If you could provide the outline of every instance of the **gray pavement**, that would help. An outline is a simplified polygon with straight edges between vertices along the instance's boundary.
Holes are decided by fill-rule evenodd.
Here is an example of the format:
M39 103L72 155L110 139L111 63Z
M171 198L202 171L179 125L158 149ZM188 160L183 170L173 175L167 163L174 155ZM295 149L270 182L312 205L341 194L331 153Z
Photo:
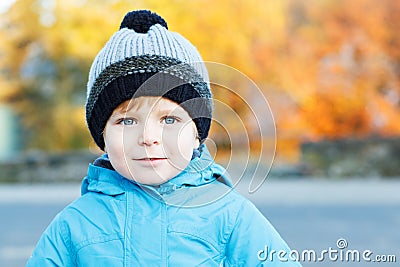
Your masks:
M318 257L323 250L334 249L338 250L337 241L343 238L347 243L347 248L338 251L356 250L360 251L371 250L373 256L380 255L395 255L397 263L358 262L339 260L334 261L329 259L327 253L323 262L304 261L302 266L398 266L400 259L400 197L398 193L400 186L400 180L358 179L354 179L347 181L337 181L317 179L294 179L276 180L270 179L265 182L259 190L252 194L247 193L248 181L242 181L237 185L237 190L253 201L263 214L267 217L288 243L292 249L297 251L301 254L305 250L314 250ZM56 214L65 206L79 196L80 184L52 184L50 185L0 185L0 213L2 217L0 221L0 266L23 266L29 256L42 232Z

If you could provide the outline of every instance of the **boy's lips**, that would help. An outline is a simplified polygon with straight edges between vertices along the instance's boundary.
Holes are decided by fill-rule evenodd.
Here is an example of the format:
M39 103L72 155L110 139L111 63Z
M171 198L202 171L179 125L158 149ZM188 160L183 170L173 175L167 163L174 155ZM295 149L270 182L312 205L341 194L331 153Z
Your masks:
M145 166L154 166L167 160L169 158L161 157L147 157L143 158L137 158L133 160Z
M145 158L141 158L135 159L133 160L142 161L151 161L164 160L168 158L160 157L147 157Z

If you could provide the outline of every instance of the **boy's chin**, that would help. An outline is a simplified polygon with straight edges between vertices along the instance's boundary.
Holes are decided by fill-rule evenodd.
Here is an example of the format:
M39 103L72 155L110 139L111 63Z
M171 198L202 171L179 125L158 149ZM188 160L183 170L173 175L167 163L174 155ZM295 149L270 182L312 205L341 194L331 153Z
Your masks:
M154 186L158 186L165 183L169 181L171 179L161 179L157 180L151 179L153 180L144 179L141 179L137 180L133 180L136 182L142 185Z
M162 184L167 182L173 178L174 177L162 177L156 176L158 177L153 176L151 177L131 177L127 178L139 184L153 186L158 186Z
M181 173L185 168L178 168L175 166L168 165L167 167L160 170L160 168L141 168L134 166L131 172L128 168L124 168L120 174L121 174L128 179L142 185L157 186L165 183L172 179ZM132 171L136 169L136 172Z

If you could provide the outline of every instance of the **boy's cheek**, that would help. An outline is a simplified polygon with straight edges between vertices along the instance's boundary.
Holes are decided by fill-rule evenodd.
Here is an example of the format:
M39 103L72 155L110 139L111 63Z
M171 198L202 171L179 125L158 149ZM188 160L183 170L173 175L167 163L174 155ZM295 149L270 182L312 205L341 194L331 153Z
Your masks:
M114 145L119 146L128 145L133 142L135 137L133 133L127 129L123 128L117 130L113 130L107 137L104 138L110 143Z
M128 148L130 143L128 138L124 138L123 135L114 135L111 137L105 138L105 151L110 155L116 157L116 156L121 157L123 157L124 151L128 151L129 149Z

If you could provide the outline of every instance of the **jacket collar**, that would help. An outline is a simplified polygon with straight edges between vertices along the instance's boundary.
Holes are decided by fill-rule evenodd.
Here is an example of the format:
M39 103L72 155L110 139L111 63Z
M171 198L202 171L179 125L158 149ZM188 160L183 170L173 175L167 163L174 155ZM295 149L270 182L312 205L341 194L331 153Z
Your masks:
M202 145L200 157L195 157L181 173L167 182L157 186L152 186L139 184L134 181L125 178L113 169L107 168L108 164L103 163L109 161L106 153L94 162L104 162L99 166L90 163L87 176L82 181L81 193L82 195L90 191L93 192L99 192L104 194L113 196L122 194L131 187L140 187L156 192L161 195L167 194L171 193L177 189L182 187L199 186L213 182L217 179L230 187L232 187L231 179L224 168L214 162L206 146Z

